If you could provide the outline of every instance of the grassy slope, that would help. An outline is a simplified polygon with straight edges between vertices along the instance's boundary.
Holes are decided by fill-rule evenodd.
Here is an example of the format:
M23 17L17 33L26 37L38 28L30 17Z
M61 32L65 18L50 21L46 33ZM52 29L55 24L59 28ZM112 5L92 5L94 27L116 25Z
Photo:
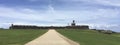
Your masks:
M120 33L116 34L112 34L113 36L120 37Z
M65 30L61 29L63 30L58 29L58 33L59 32L69 38L75 41L80 43L82 45L120 45L120 37L115 36L111 35L104 34L96 32L97 31L89 30L81 30L75 29L77 30L73 29L69 30L71 29L67 30L69 29L63 29Z
M23 45L28 42L36 38L46 32L48 30L0 30L0 45Z

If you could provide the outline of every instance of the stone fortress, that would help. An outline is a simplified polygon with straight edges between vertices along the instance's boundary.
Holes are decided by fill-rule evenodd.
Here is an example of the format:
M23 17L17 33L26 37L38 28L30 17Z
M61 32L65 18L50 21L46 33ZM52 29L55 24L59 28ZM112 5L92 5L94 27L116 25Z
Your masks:
M89 26L87 25L76 25L75 21L74 19L70 26L39 26L27 25L13 25L13 23L10 27L10 29L89 29Z

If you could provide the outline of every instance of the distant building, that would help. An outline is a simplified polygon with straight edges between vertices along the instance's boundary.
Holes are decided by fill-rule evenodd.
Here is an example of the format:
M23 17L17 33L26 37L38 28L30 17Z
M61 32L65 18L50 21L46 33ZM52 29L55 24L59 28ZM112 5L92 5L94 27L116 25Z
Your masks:
M72 21L71 26L76 26L75 20L73 20L73 23Z
M39 26L27 25L13 25L13 23L10 27L10 29L89 29L89 26L87 25L76 25L75 20L73 20L71 24L71 26Z

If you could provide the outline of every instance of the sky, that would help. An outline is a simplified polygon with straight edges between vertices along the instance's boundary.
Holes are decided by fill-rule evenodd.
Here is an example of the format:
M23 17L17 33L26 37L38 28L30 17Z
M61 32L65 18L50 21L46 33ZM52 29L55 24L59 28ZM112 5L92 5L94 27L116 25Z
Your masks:
M120 20L119 22L120 16L120 0L0 0L0 28L8 28L11 24L20 25L29 25L46 26L64 26L71 25L69 24L73 21L71 20L75 20L78 25L89 25L91 29L92 28L102 29L111 30L115 31L120 32Z

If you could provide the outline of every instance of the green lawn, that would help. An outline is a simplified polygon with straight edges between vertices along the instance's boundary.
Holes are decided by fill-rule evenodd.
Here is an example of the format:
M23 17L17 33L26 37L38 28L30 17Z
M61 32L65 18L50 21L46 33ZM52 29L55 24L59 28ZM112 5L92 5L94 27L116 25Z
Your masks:
M116 34L112 34L113 36L120 37L120 33Z
M107 34L99 33L93 30L87 30L73 29L57 29L57 31L69 38L79 43L81 44L79 45L120 45L120 37L116 36L112 36L115 35L117 34L107 35L109 34ZM120 35L120 34L118 34L116 35Z
M45 33L46 32L48 31L46 30L35 30L37 29L33 30L31 29L27 30L29 29L25 30L21 29L23 30L0 30L0 45L23 45L28 42L32 40Z

